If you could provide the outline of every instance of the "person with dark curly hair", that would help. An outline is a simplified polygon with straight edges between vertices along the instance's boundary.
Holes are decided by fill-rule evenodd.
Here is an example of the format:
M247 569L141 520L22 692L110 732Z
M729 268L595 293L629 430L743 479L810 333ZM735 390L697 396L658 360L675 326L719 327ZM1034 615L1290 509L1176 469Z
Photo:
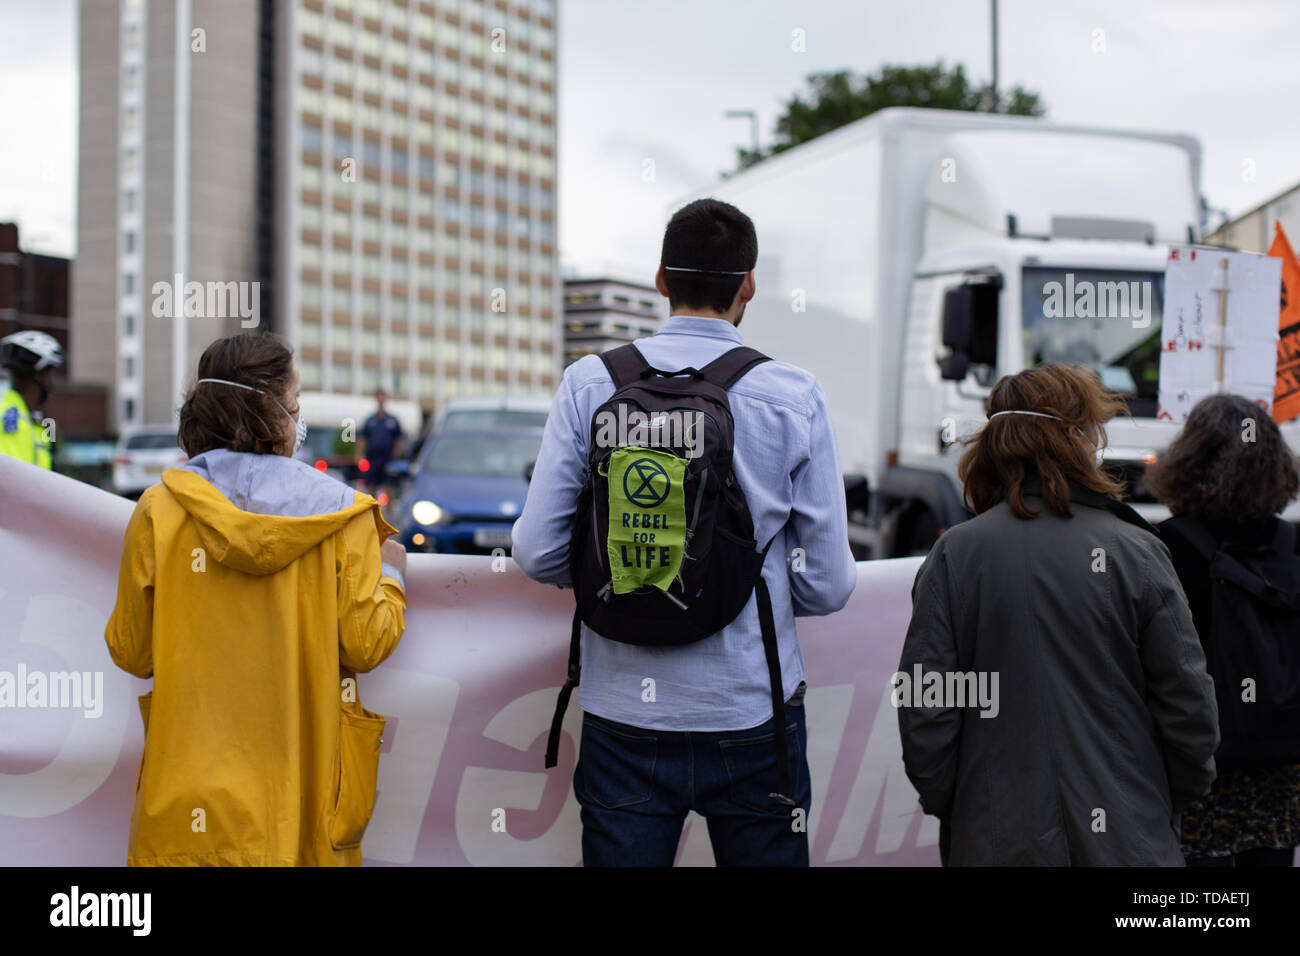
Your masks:
M1207 396L1194 407L1178 437L1147 471L1146 484L1177 519L1193 519L1208 531L1220 548L1266 548L1275 541L1280 514L1300 490L1300 475L1295 458L1270 416L1249 400L1229 393ZM1222 766L1209 794L1186 810L1182 820L1182 849L1190 866L1291 866L1300 837L1300 763L1266 767ZM1159 528L1186 594L1201 643L1206 644L1213 622L1209 562L1172 519Z

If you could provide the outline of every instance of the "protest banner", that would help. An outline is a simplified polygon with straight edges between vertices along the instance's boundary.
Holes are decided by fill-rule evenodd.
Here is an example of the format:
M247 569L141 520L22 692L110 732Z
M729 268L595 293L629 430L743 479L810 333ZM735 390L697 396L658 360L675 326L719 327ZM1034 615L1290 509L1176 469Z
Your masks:
M407 572L407 632L393 657L357 681L364 706L388 717L375 810L362 844L367 865L576 865L581 861L579 808L571 791L581 713L571 707L555 770L543 771L543 753L557 689L566 674L572 593L529 581L509 559L412 554ZM27 680L39 673L63 695L40 706L0 708L0 865L124 865L135 782L143 741L137 698L151 687L114 667L103 640L104 626L113 607L123 533L133 503L73 480L0 455L0 672ZM937 820L923 815L902 767L897 717L888 692L911 611L910 588L920 559L859 563L857 589L847 608L836 614L797 622L806 669L812 807L808 825L813 865L938 865ZM681 866L713 863L705 822L692 814L678 851Z

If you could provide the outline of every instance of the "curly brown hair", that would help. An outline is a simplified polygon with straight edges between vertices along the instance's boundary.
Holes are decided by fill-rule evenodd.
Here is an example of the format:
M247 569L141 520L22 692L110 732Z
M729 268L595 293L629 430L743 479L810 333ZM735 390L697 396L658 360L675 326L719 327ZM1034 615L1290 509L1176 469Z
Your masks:
M296 403L288 393L294 378L293 352L281 337L265 331L242 333L213 341L200 357L195 384L191 386L180 412L178 442L190 457L218 448L261 454L285 454L293 445L287 434L285 414L297 412ZM262 391L257 391L220 384L196 382L204 378L222 379ZM276 403L286 406L284 412Z
M1035 474L1041 478L1043 499L1051 511L1070 517L1069 494L1071 482L1117 500L1122 497L1123 485L1096 465L1094 445L1104 446L1106 439L1103 424L1126 407L1121 398L1105 391L1095 373L1082 367L1048 363L998 380L985 403L990 420L978 434L964 441L970 445L959 463L958 475L964 486L964 503L973 513L980 514L1005 500L1017 518L1032 518L1038 514L1024 503L1024 482ZM1021 415L994 416L999 411L1030 411L1062 420Z
M1192 409L1179 435L1146 471L1146 482L1159 501L1167 506L1174 515L1236 523L1266 519L1281 512L1300 490L1300 473L1297 462L1270 415L1248 399L1232 394L1215 394L1202 399Z

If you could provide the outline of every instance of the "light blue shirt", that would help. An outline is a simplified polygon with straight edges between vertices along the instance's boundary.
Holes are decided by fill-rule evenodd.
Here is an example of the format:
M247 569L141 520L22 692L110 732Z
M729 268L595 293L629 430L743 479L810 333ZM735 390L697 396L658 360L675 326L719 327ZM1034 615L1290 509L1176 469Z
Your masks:
M770 591L786 700L795 692L805 672L793 618L831 613L845 606L856 584L856 570L848 542L844 485L824 391L810 373L777 360L754 366L728 393L735 423L733 467L746 498L760 546L773 538L762 572ZM644 647L614 642L582 627L580 707L598 716L648 729L704 732L749 729L772 719L771 690L754 595L742 611L725 629L695 644L672 647ZM568 367L552 403L525 506L512 531L513 557L530 579L570 587L569 552L578 496L586 478L590 424L597 408L613 395L614 385L599 356L590 355ZM647 361L659 369L699 368L743 342L739 330L723 319L674 315L652 336L635 343ZM654 679L654 702L643 700L643 679Z

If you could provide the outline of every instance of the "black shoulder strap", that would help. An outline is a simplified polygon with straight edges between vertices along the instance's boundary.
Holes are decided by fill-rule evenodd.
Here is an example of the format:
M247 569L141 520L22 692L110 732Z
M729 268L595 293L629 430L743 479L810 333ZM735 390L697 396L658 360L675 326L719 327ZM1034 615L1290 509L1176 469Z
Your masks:
M755 588L761 635L769 674L773 712L774 739L776 750L778 778L778 790L769 793L769 797L783 806L797 806L792 796L786 725L786 715L783 684L780 668L779 653L769 590L760 572Z
M1164 527L1173 530L1186 541L1208 562L1212 561L1215 555L1220 549L1219 543L1206 527L1200 521L1187 517L1174 517L1165 522Z
M1295 555L1296 526L1289 521L1278 517L1278 526L1275 533L1274 546L1278 554L1285 559Z
M768 356L752 348L745 346L737 346L712 361L701 370L701 376L706 380L720 387L725 391L733 385L751 369L757 365L770 360Z
M650 366L634 344L629 343L604 352L600 356L613 380L616 390L629 383L638 379L642 371Z
M560 691L549 734L544 759L544 766L547 770L557 765L559 741L562 729L563 719L573 691L580 683L581 661L580 651L581 621L580 611L575 607L572 625L567 677Z

